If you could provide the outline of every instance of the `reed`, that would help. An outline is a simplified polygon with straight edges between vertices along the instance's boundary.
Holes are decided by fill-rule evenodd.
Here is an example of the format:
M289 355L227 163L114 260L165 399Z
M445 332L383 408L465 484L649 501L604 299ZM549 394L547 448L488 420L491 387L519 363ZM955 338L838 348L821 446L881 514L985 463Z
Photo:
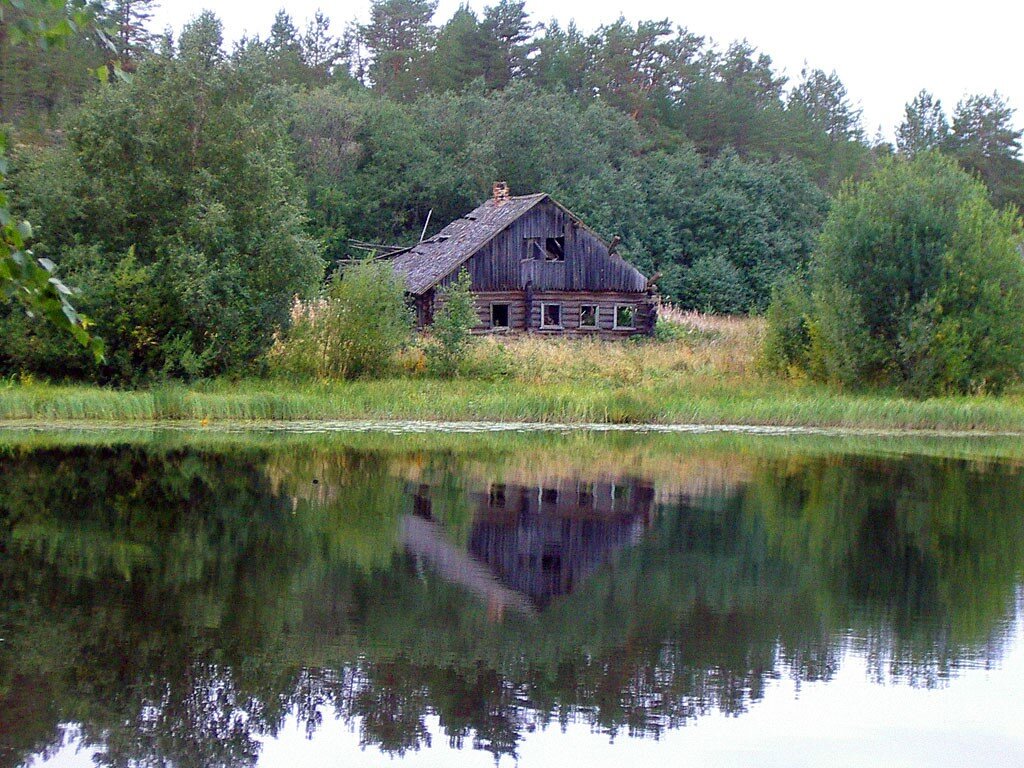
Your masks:
M249 422L309 420L398 420L581 423L721 424L849 428L1024 432L1024 392L1018 390L999 397L956 397L916 400L890 393L852 393L805 381L785 379L759 371L757 359L763 325L759 319L724 318L674 311L670 320L677 328L671 341L610 342L535 337L478 339L465 363L461 378L443 380L426 377L413 349L405 351L399 363L405 374L381 380L332 381L257 379L235 382L214 380L189 387L172 383L130 392L93 386L10 382L0 385L0 421L69 422Z

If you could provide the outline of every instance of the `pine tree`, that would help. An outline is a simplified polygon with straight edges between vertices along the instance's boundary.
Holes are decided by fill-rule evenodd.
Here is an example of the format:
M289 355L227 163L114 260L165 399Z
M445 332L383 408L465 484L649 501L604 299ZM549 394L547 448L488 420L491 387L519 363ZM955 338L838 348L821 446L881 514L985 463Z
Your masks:
M150 51L154 36L148 29L148 25L152 18L154 9L158 4L157 0L114 0L108 17L113 32L117 55L123 70L129 72L134 70L139 59Z
M903 155L913 157L921 152L942 148L948 141L950 128L940 100L925 90L921 90L912 101L905 106L905 118L897 130L896 136L897 150Z
M372 57L369 74L375 88L379 91L399 100L411 100L422 90L425 71L424 62L434 40L434 29L430 23L436 10L438 0L374 0L371 5L370 23L361 27L362 41Z

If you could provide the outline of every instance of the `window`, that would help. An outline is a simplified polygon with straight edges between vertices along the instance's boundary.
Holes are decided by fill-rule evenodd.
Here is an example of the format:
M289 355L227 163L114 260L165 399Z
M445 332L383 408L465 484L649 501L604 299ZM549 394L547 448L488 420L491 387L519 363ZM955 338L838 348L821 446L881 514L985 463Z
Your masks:
M595 499L594 498L594 489L592 483L580 483L578 489L578 506L582 509L588 509L593 508Z
M510 328L510 309L509 304L491 304L491 329L506 329Z
M557 237L526 237L526 258L551 262L565 262L565 236Z
M615 305L615 322L614 327L617 329L631 329L635 328L635 307L632 305Z
M541 328L561 328L561 306L558 304L541 303Z
M581 305L580 310L579 329L598 329L599 310L598 305Z
M490 489L489 500L489 505L493 508L504 508L506 505L506 484L492 484Z
M565 261L565 237L547 237L545 243L545 260L550 261Z

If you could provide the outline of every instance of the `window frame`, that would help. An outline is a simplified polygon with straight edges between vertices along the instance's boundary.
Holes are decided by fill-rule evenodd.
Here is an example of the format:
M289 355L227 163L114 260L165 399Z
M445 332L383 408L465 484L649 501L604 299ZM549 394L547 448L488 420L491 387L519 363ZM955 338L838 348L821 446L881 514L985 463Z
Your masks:
M599 330L600 326L600 304L581 304L578 322L578 326L580 330ZM592 325L585 325L583 322L583 315L584 309L589 307L594 309L594 319Z
M510 302L492 302L490 305L490 329L498 331L507 331L511 329L511 306ZM496 307L501 307L502 305L506 310L506 324L501 326L495 325L494 316L494 311Z
M616 330L636 330L636 318L637 308L635 304L625 303L617 303L614 308L613 327ZM630 316L631 320L629 325L622 325L619 321L619 313L620 309L629 309L631 313Z
M540 302L540 330L556 329L560 330L564 328L561 303L555 302ZM553 325L545 323L545 309L550 306L558 308L558 323Z

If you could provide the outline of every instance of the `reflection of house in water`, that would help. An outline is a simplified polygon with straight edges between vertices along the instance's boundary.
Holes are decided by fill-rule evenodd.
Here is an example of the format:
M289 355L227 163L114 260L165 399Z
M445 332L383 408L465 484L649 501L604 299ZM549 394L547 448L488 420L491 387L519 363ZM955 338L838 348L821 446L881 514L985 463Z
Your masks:
M505 584L525 594L542 607L556 597L567 594L600 566L612 560L619 551L638 542L649 522L654 496L653 486L628 480L617 483L558 482L546 487L494 484L488 494L476 496L478 513L471 532L469 548L474 557L489 564L492 570Z
M431 562L444 577L457 582L486 600L499 613L506 608L522 611L525 603L543 607L556 597L567 594L601 566L611 561L619 551L638 542L649 522L655 497L653 486L641 481L593 482L554 480L542 485L492 484L487 492L469 493L475 511L467 553L442 540L444 531L427 522L431 517L430 486L420 486L413 496L413 515L405 522L404 537L407 548Z

